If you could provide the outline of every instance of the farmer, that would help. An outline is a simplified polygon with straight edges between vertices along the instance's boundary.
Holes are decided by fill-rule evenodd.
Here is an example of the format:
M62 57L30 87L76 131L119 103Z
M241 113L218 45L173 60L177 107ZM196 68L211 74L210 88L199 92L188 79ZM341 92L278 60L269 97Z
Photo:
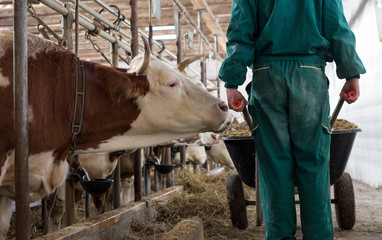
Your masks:
M326 62L336 61L337 75L340 79L347 79L339 97L350 103L355 102L360 95L359 84L359 75L365 73L365 69L355 50L355 38L344 16L341 0L295 0L291 1L259 0L233 0L231 20L228 29L227 56L220 69L219 76L225 83L229 108L240 112L248 104L254 127L253 132L258 155L261 199L267 233L264 239L295 239L296 225L296 214L294 192L294 184L298 187L301 211L301 220L304 239L311 240L333 239L333 231L329 189L329 154L330 140L328 80L325 74ZM253 76L249 104L237 89L246 79L247 66L252 68ZM355 96L351 99L345 94L350 91L355 91ZM233 101L240 101L241 105L237 107L233 106Z

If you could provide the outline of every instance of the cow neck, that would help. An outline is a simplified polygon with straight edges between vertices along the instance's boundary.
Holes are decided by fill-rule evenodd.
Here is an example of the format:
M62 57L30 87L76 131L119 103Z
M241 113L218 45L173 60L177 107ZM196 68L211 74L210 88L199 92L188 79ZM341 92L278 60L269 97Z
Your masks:
M85 86L86 77L85 73L84 62L78 58L77 59L76 63L75 80L75 98L74 109L71 127L72 137L72 145L70 151L70 155L74 155L73 154L76 148L76 142L77 136L81 131L83 120L85 101ZM79 102L81 103L80 106L80 110L78 115L78 112ZM82 81L80 83L79 78L80 72Z

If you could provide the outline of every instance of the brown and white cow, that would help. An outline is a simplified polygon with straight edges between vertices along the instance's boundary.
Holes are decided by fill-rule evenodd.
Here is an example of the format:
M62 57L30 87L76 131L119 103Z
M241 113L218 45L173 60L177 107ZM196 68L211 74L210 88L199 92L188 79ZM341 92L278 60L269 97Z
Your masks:
M137 148L159 144L170 140L191 136L198 132L209 131L219 131L226 127L228 116L228 106L219 99L211 95L184 75L164 62L151 56L147 42L145 42L146 52L134 58L128 71L90 62L83 61L86 82L84 114L82 128L76 140L77 145L76 153L108 152L131 148ZM28 83L29 96L28 117L29 139L29 183L30 201L35 201L50 193L65 180L68 165L65 160L71 146L71 124L74 110L75 90L75 76L77 60L74 53L51 42L28 33ZM14 157L13 76L13 34L9 32L0 32L0 188L0 239L5 237L11 214L11 201L14 197Z

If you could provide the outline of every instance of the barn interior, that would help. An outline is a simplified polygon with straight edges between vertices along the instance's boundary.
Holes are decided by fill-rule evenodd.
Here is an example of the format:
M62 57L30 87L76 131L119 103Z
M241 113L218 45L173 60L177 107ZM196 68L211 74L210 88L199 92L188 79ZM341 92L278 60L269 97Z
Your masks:
M226 101L226 91L223 83L217 76L221 63L227 55L226 51L227 31L231 15L231 0L142 0L132 1L110 0L81 0L78 10L82 21L79 25L78 50L80 59L121 67L128 67L132 57L131 42L132 37L131 26L136 24L140 36L152 39L152 51L159 57L166 60L170 64L175 65L179 59L183 59L202 53L206 55L201 61L191 64L187 71L191 75L200 77L201 81L208 87L219 89L214 94ZM356 37L357 43L357 50L368 72L360 77L361 98L355 103L350 105L345 104L338 117L357 124L362 131L358 134L353 146L346 169L353 179L369 185L374 189L382 189L382 163L379 159L382 152L382 100L378 86L382 72L381 64L382 60L382 0L343 0L344 11L348 22ZM27 31L50 39L58 43L71 41L63 35L64 28L62 12L71 11L74 17L76 7L75 0L28 0ZM336 75L336 68L335 63L329 63L326 67L326 73L330 82L329 88L331 111L335 108L338 101L338 95L344 83ZM14 30L14 0L0 0L0 30ZM111 41L119 43L118 52L113 57ZM72 45L68 46L74 51L75 45L74 22L72 28ZM248 70L246 83L250 82L253 74ZM143 51L143 43L139 36L139 51ZM244 87L238 87L243 94L247 96ZM136 23L132 17L136 14ZM237 117L244 120L239 113ZM137 5L130 5L133 1Z

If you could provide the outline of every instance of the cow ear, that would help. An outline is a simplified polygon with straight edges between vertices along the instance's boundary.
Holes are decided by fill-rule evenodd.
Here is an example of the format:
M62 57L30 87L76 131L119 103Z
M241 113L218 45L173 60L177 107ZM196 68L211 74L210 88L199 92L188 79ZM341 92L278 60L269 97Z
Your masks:
M138 76L133 73L127 73L125 69L119 69L102 65L96 65L95 68L95 75L97 79L101 81L104 88L107 93L112 97L114 101L119 102L130 99L145 95L149 89L149 83L146 76Z

